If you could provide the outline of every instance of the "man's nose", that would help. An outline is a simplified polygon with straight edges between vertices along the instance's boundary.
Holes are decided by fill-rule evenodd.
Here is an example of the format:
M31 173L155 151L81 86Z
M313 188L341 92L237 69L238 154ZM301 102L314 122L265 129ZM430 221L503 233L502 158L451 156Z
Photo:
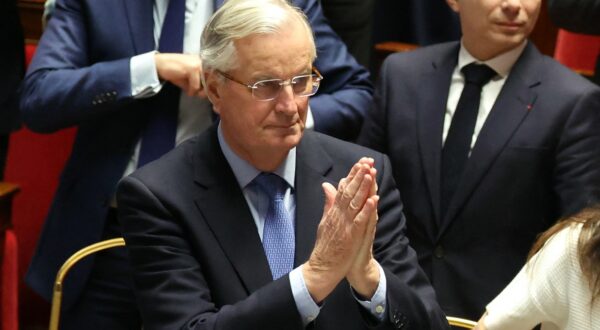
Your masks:
M276 111L285 113L290 114L297 112L297 106L295 100L296 97L293 91L292 87L290 83L286 83L282 85L282 88L276 100L277 103L275 107Z
M503 0L501 7L504 12L509 15L510 18L514 18L518 15L522 5L521 4L521 0Z

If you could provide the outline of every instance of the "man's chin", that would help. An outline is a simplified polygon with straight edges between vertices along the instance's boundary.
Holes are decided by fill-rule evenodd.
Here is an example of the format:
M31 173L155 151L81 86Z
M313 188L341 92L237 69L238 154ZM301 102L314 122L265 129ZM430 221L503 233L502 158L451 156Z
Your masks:
M295 130L290 130L290 134L277 134L276 138L275 136L273 140L274 142L276 140L275 145L285 149L291 149L298 145L303 135L303 131L297 129Z

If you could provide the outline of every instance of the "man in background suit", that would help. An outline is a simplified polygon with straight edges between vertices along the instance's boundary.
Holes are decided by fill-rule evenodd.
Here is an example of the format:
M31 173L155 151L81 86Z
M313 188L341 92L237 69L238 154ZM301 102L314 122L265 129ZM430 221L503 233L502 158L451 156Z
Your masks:
M498 294L519 270L535 237L558 219L600 199L600 89L541 53L527 39L537 19L541 4L540 0L507 1L503 0L448 0L449 5L460 15L463 36L461 41L430 46L412 52L392 55L383 64L376 94L376 105L359 138L360 142L390 155L396 182L404 200L409 239L433 285L441 306L447 314L477 319L483 312L485 304ZM458 109L466 109L460 96L466 88L464 72L472 62L485 64L492 69L489 82L474 94L482 102L475 104L470 130L452 130L463 125L458 119ZM449 137L462 136L465 140L462 171L456 176L448 175L448 169L457 169L450 161L454 155L448 145Z
M18 11L16 5L16 0L8 0L0 2L0 43L3 49L0 53L0 71L2 74L0 81L0 181L3 177L8 149L9 134L18 128L20 124L18 106L18 89L24 74L25 61L24 54L24 39Z
M168 154L122 180L118 189L119 217L131 259L136 290L145 329L303 329L308 326L313 329L440 329L448 326L404 233L405 226L400 198L392 179L388 159L380 153L305 129L308 99L319 87L321 76L313 65L316 53L311 30L306 18L284 0L230 0L215 14L204 29L201 54L206 92L221 121L199 136L187 141Z
M321 4L324 14L332 27L344 42L347 46L349 51L360 64L366 67L370 67L371 54L373 50L373 44L372 40L375 0L321 0Z
M22 112L26 125L38 132L51 132L76 125L78 129L72 153L66 166L28 271L26 281L33 289L47 299L51 297L54 278L59 267L72 253L85 246L103 239L121 235L116 218L114 197L117 181L143 163L140 158L144 144L140 142L151 116L160 109L178 113L175 119L177 126L176 137L149 146L178 143L204 130L214 120L210 103L204 98L199 79L201 70L198 42L203 26L214 10L222 5L223 1L201 0L167 1L133 0L59 0L41 39L25 80L21 101ZM368 72L353 60L339 39L326 24L317 0L296 0L296 4L306 13L315 32L319 57L316 63L323 74L328 76L320 92L311 102L315 130L347 138L359 129L366 106L370 103L371 86L368 80ZM127 258L123 249L114 249L82 263L69 276L65 290L63 314L60 321L65 329L129 329L139 327L139 318L131 288ZM163 43L176 38L184 38L178 44L184 54L175 54L171 51L156 53ZM166 18L170 8L180 9L180 21ZM159 38L165 25L176 30L182 28L178 33L166 32L167 38ZM174 91L176 99L165 100L169 94Z

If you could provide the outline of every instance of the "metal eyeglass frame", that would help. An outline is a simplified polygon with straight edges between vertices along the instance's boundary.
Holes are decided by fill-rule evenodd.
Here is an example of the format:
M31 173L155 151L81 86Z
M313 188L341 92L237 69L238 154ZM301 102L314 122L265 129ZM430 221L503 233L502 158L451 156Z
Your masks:
M311 74L301 75L295 76L291 78L285 80L281 79L268 79L257 81L252 84L247 84L236 79L230 75L219 70L215 70L222 76L231 81L239 84L249 89L254 99L258 101L270 101L278 97L282 90L284 86L288 85L292 85L293 80L299 77L311 76L316 75L316 79L313 79L313 84L315 81L319 84L316 88L312 93L304 95L298 95L294 93L295 96L304 97L312 96L317 92L323 77L316 67L312 66L311 70L312 72ZM279 81L280 89L274 97L263 99L257 97L254 92L258 88L257 85L266 81Z

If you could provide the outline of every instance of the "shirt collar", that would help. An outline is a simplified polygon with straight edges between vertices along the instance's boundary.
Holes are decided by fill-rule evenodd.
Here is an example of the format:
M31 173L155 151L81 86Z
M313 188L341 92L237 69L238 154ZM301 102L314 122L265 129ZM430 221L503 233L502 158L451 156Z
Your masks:
M243 189L255 179L261 172L245 160L238 156L230 147L225 140L222 132L221 123L218 124L218 138L219 144L227 161L232 169L238 183L242 189ZM294 188L295 176L296 154L296 146L289 151L287 156L277 169L273 172L285 180L291 188Z
M510 50L485 61L480 61L468 52L461 41L458 60L458 68L459 72L464 66L474 62L485 64L487 65L497 72L497 74L504 78L508 75L510 71L522 53L527 43L526 39L522 44Z

